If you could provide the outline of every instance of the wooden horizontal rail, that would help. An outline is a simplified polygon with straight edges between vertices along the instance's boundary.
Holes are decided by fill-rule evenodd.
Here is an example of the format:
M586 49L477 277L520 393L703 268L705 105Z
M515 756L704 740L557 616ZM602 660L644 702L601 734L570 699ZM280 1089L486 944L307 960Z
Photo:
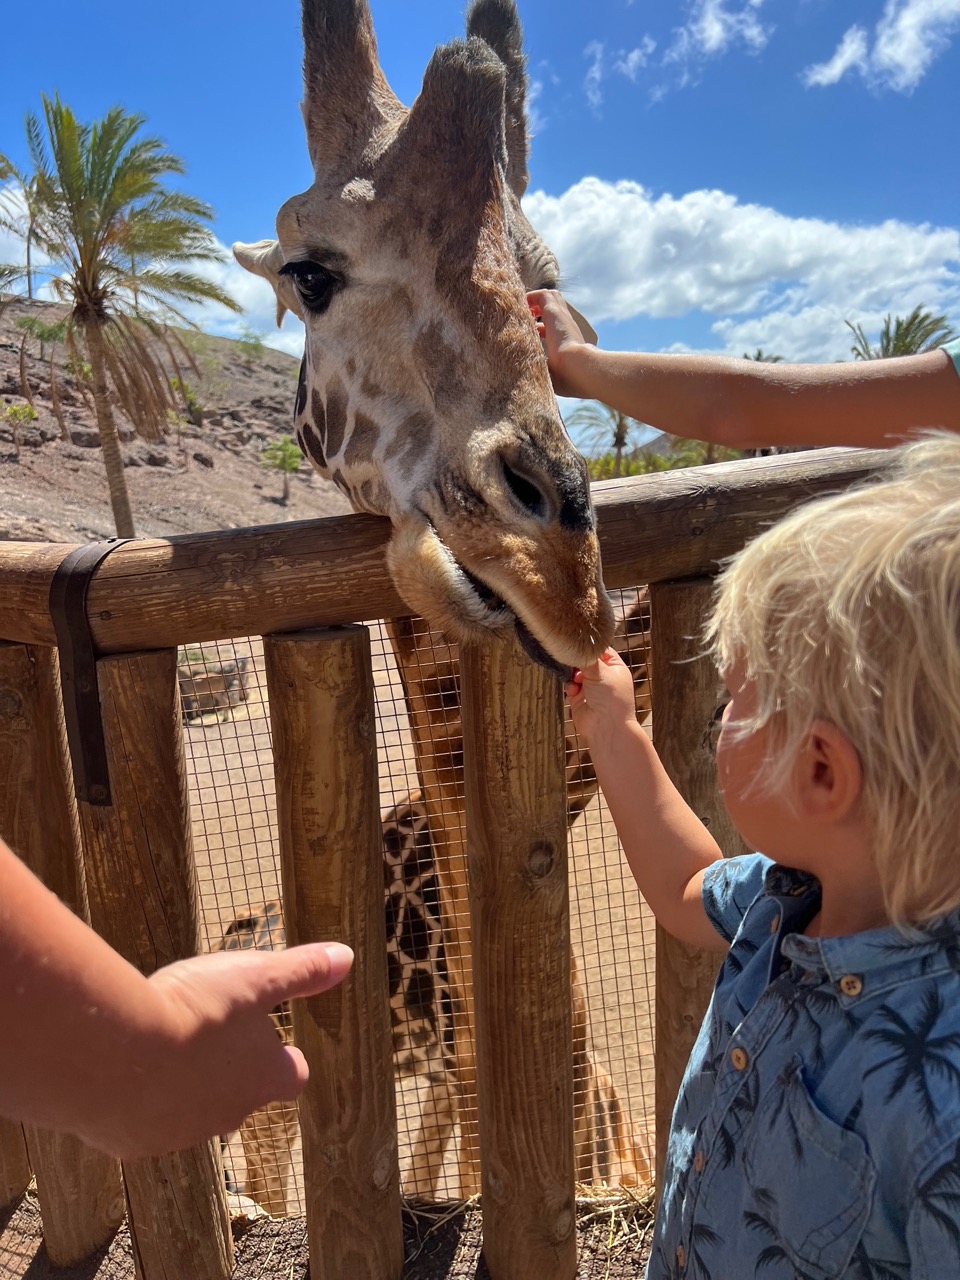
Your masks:
M383 555L391 529L387 520L363 514L125 543L105 560L90 585L87 610L96 651L102 655L173 647L197 640L213 640L402 616L409 612L390 580ZM667 472L602 483L594 487L606 584L610 589L707 573L785 511L806 498L845 487L876 469L886 456L883 452L832 449ZM56 644L48 603L52 575L75 544L8 543L0 545L0 639L23 643Z

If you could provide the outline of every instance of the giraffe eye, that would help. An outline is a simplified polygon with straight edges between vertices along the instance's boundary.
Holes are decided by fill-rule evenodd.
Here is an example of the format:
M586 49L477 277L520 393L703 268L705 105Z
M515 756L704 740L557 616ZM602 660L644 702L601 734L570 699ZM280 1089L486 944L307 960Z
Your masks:
M334 295L344 284L343 277L330 269L311 261L300 261L285 264L280 271L280 275L291 277L302 302L312 314L319 315L327 309Z

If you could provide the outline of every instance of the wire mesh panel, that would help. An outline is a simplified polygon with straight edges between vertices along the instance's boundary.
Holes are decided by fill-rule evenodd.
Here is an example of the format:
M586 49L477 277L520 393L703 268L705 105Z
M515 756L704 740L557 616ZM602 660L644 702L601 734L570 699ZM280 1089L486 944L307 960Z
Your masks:
M370 624L377 712L381 815L384 840L384 913L397 1083L401 1181L407 1193L456 1200L461 1186L457 1157L461 1118L477 1101L457 1088L453 1050L462 1009L451 991L447 962L451 921L446 918L442 835L432 832L421 786L454 800L464 789L457 650L414 628L405 636L421 668L407 666L406 690L393 656L398 633L375 621ZM641 1186L649 1182L653 1143L653 923L626 868L609 815L596 792L589 761L567 722L568 783L571 813L570 866L576 1033L584 1052L578 1077L578 1176L584 1183ZM179 676L205 947L277 947L284 944L272 755L262 643L253 639L187 645L179 652ZM240 1134L225 1136L224 1160L228 1181L276 1216L303 1212L302 1173L295 1107L278 1104L248 1120ZM631 591L623 594L618 647L634 669L639 704L643 711L649 629L636 623L645 597ZM279 1034L290 1037L289 1012L276 1010ZM423 744L428 737L433 748L424 767Z

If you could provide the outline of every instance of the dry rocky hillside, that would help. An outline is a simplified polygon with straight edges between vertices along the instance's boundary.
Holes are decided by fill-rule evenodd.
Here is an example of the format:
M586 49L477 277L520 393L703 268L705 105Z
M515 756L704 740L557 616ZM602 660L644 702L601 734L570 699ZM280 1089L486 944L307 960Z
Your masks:
M182 371L201 409L201 425L185 422L155 442L137 438L129 421L119 414L127 478L138 535L148 537L275 523L344 513L350 505L334 486L314 473L305 462L291 479L289 503L281 505L282 475L261 463L262 446L285 433L290 434L300 361L256 342L239 342L190 332L184 336L196 368ZM0 320L0 539L83 542L115 535L94 416L76 380L67 372L67 354L62 345L54 348L52 355L66 438L52 408L49 344L41 357L38 342L27 336L22 364L38 419L20 430L18 451L6 407L25 403L21 378L21 346L24 336L16 321L30 315L55 324L65 309L55 304L15 298L4 307Z

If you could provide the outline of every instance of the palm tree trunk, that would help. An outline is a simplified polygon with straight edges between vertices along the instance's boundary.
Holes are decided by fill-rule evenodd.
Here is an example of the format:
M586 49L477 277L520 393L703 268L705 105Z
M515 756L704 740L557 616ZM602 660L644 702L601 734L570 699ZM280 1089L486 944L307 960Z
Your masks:
M102 334L99 326L95 321L84 325L84 334L92 372L92 387L95 413L116 529L118 537L135 538L136 534L126 483L117 430L108 396Z

